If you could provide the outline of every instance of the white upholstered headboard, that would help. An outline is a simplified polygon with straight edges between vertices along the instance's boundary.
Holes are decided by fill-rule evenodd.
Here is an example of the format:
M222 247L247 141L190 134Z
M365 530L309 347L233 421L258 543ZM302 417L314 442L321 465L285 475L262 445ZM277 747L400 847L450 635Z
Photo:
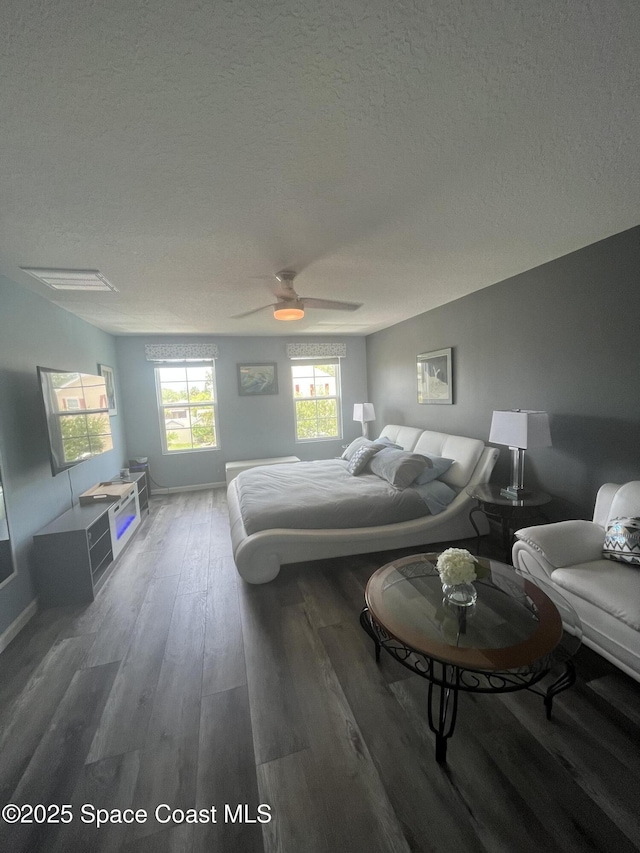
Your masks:
M439 479L456 489L461 489L468 483L485 448L484 443L479 439L453 435L410 427L395 425L386 425L380 434L387 437L407 450L417 453L425 453L446 458L453 459L454 463Z
M413 450L418 439L424 430L417 428L390 424L384 427L380 435L388 438L395 443L401 445L404 450L411 451Z

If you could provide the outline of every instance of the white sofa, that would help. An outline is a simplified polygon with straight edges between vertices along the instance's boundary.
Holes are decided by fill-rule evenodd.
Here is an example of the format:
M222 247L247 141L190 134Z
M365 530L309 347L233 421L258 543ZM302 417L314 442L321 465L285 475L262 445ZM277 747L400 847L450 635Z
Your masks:
M336 529L282 529L264 530L248 535L244 525L239 504L236 480L228 486L228 505L234 558L239 574L248 583L265 583L276 577L282 564L378 551L439 542L451 542L476 535L469 519L469 511L476 503L465 493L466 486L488 482L500 451L486 446L481 440L396 425L387 425L380 434L409 451L424 452L456 460L441 479L459 492L444 512L399 523L371 527ZM486 525L481 532L489 531Z
M592 521L573 520L526 528L517 531L512 553L514 567L551 585L571 604L581 619L584 642L633 678L640 681L640 567L602 557L606 526L617 517L640 517L640 480L621 485L607 483L598 492Z

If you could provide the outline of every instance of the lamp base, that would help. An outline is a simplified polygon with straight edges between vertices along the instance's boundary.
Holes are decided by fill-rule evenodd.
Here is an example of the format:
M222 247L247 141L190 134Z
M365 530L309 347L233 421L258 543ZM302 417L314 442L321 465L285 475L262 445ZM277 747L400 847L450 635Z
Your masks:
M501 496L511 500L521 500L530 496L531 493L530 490L516 488L512 486L501 488L500 492Z

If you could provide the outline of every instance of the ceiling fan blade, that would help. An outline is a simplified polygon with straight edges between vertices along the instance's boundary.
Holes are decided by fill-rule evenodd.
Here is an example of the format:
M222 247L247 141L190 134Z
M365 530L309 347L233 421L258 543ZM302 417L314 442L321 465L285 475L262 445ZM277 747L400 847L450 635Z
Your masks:
M300 299L306 307L324 309L350 311L354 311L362 307L362 303L355 303L340 301L320 299L314 298L300 297Z
M262 306L259 308L255 309L235 315L231 315L230 319L238 319L246 317L264 310L274 307L275 303L273 303L268 305Z

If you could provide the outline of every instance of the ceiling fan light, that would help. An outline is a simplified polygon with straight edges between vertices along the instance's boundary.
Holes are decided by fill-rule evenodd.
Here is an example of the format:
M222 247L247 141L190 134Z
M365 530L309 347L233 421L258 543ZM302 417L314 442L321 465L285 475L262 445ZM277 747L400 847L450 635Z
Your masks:
M305 313L302 303L298 301L291 301L289 302L280 302L275 305L273 315L275 319L283 321L293 321L302 319Z

